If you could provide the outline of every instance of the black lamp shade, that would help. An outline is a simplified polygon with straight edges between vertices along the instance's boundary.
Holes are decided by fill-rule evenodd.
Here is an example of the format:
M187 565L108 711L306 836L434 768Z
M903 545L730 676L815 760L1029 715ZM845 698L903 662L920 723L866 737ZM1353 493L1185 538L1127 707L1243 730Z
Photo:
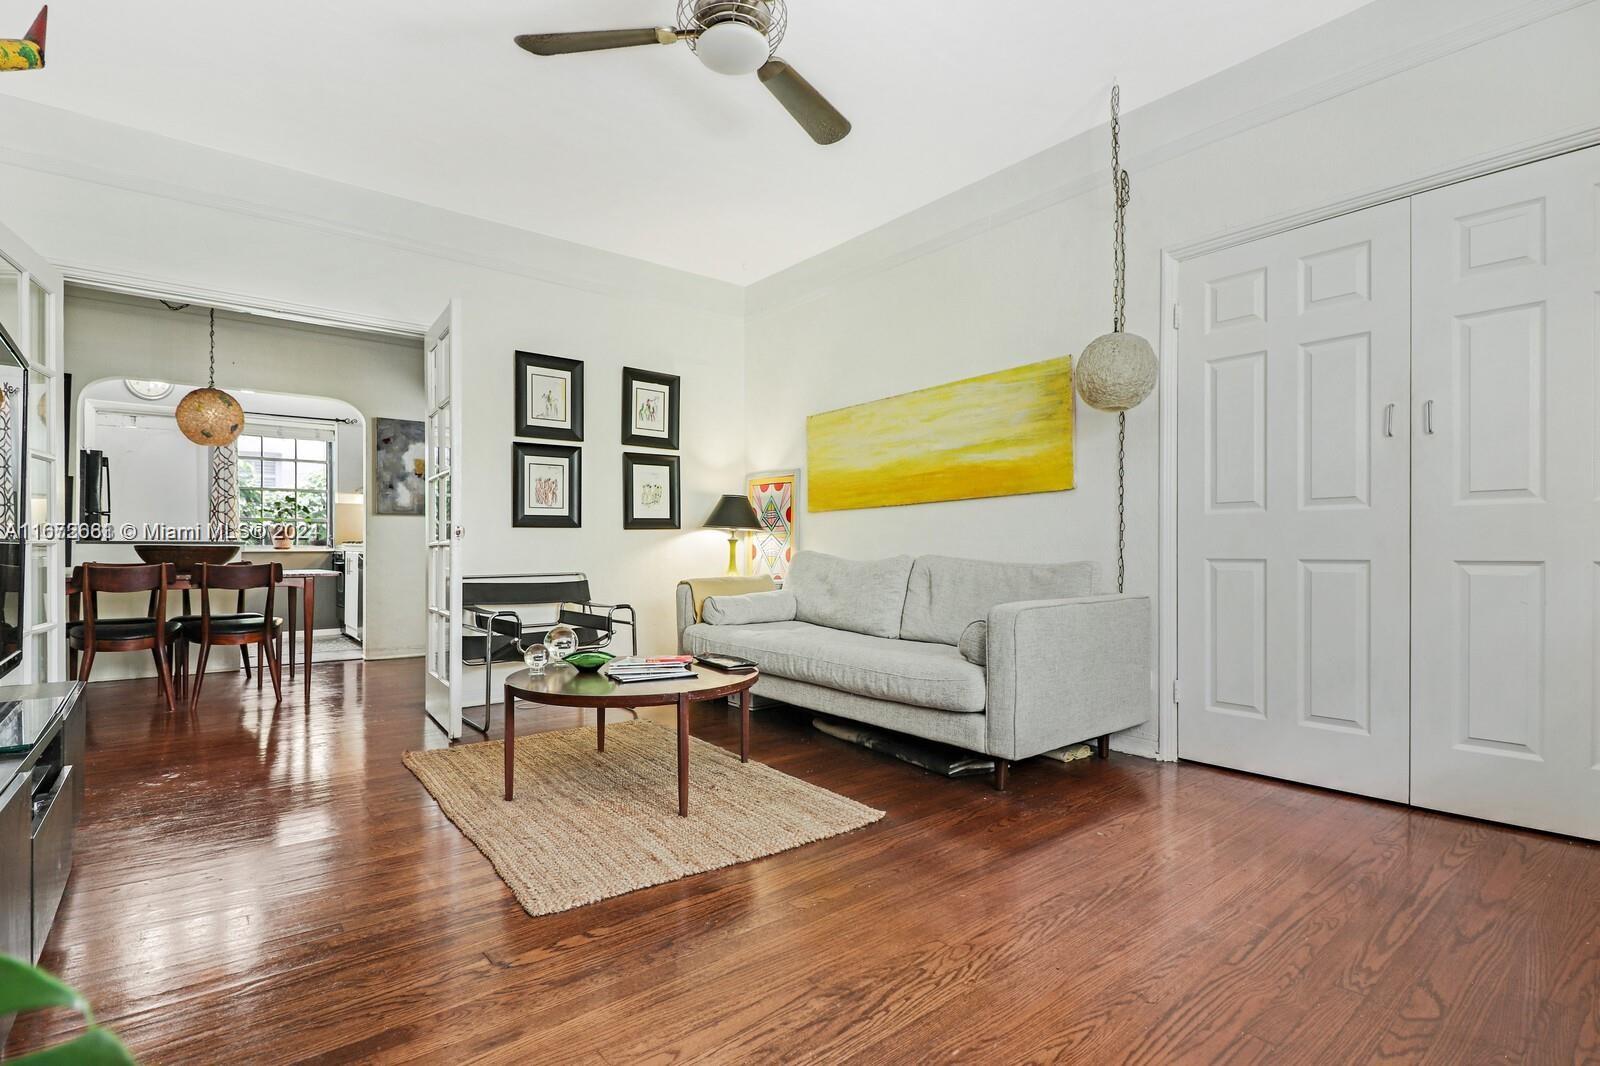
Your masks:
M752 505L747 497L740 495L723 495L705 522L703 527L732 530L754 530L762 528Z

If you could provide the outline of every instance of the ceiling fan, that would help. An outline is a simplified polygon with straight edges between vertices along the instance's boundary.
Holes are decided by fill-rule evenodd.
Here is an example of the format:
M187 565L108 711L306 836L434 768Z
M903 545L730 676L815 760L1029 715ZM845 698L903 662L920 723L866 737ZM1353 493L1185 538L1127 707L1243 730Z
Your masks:
M549 56L641 46L686 43L708 69L727 75L756 74L768 90L818 144L836 144L851 132L851 123L790 65L775 55L787 27L787 0L678 0L677 27L668 27L518 35L515 43L534 55Z

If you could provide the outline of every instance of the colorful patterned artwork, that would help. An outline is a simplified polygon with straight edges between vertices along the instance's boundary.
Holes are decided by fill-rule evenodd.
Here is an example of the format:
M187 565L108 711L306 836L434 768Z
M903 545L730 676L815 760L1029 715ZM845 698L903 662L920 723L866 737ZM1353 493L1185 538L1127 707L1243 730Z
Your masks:
M1071 357L1062 357L812 416L807 421L809 508L812 512L841 510L1058 491L1074 488L1073 434L1074 416Z
M783 584L796 550L796 530L799 471L783 471L754 474L747 479L748 494L762 528L749 536L748 547L751 574L770 574L779 586Z
M46 6L40 12L23 38L17 39L0 38L0 71L16 71L40 69L45 66L45 42L48 11Z

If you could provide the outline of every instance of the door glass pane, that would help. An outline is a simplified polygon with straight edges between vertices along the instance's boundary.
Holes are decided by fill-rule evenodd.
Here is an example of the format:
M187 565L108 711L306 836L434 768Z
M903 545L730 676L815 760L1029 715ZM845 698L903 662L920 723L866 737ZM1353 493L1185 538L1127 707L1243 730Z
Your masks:
M50 408L50 377L36 372L29 372L29 408L28 447L34 450L47 451L51 449L50 429L53 422L53 413Z
M40 633L29 638L27 658L34 673L34 678L41 681L48 677L51 633Z
M51 610L52 598L50 594L50 548L33 548L30 553L31 562L27 578L29 607L28 621L30 625L44 624L53 621Z
M53 520L50 511L51 493L54 475L54 465L51 461L30 456L28 467L28 493L30 498L29 521L37 525L44 525Z
M28 284L29 295L28 304L29 338L27 356L41 365L51 369L50 354L46 333L47 292L30 278Z
M19 325L19 287L21 283L21 273L6 260L0 258L0 323L14 339L21 343Z

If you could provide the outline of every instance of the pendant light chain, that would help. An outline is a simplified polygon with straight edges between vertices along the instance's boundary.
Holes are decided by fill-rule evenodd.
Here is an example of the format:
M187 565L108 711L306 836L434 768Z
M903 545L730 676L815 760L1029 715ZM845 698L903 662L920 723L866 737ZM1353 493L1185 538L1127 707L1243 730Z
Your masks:
M1114 238L1113 333L1124 332L1126 321L1126 210L1131 197L1130 175L1120 165L1120 87L1114 83L1111 94L1111 116L1110 120L1112 185L1115 205L1114 220ZM1117 489L1117 593L1125 592L1126 566L1126 441L1127 416L1125 410L1118 415Z
M216 328L215 309L211 308L209 312L209 336L210 354L209 365L208 388L215 388L215 342Z

